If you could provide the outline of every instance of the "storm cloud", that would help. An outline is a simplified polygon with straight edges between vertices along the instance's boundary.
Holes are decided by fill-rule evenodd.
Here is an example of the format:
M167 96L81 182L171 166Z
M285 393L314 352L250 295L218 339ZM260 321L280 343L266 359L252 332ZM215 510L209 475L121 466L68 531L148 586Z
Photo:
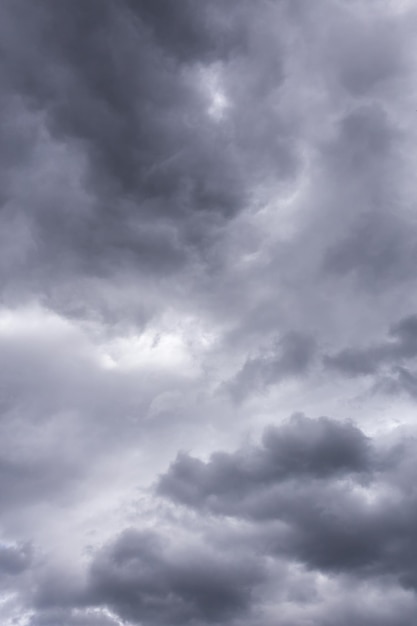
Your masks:
M159 530L129 528L96 549L82 577L77 580L63 570L47 571L36 590L35 601L38 617L31 624L46 624L59 610L64 618L104 611L133 623L255 624L257 620L280 624L295 623L296 619L328 620L331 614L338 624L346 624L348 619L358 619L362 623L396 624L398 609L404 624L409 624L416 605L417 573L415 565L415 532L417 509L413 488L415 432L391 431L388 435L370 438L352 423L342 423L330 418L312 419L298 414L279 427L268 427L259 443L247 444L232 453L214 452L207 463L182 452L154 486L161 501ZM402 598L403 609L396 608L396 598ZM318 576L327 584L318 586Z
M412 626L417 608L415 465L415 402L417 397L416 202L416 8L411 0L258 0L38 0L4 0L0 4L0 608L0 622L6 626L234 625Z
M239 450L233 454L215 453L206 464L187 455L180 455L158 482L158 491L174 501L199 510L249 520L264 528L269 541L275 534L270 522L276 523L276 554L287 554L310 567L338 572L358 571L360 575L398 575L405 586L415 586L417 580L412 561L416 505L409 492L409 475L413 462L413 441L401 440L383 447L377 440L371 441L353 424L342 424L326 418L311 420L303 416L295 416L282 427L266 430L261 445Z

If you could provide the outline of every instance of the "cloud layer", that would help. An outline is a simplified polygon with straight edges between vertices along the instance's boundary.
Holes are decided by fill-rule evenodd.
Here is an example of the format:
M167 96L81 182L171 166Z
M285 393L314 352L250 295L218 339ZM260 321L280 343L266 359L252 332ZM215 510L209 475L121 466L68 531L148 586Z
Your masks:
M0 622L6 626L234 625L409 626L415 622L417 583L415 560L415 400L417 396L416 206L416 8L410 0L258 0L180 0L3 0L0 9L0 410Z

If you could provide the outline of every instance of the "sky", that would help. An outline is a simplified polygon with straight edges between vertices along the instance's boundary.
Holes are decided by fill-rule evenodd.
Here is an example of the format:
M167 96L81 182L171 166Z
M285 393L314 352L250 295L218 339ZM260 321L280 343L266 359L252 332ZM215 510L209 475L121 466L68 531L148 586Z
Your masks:
M408 0L0 0L0 624L10 626L414 626L417 609L417 207L417 4Z

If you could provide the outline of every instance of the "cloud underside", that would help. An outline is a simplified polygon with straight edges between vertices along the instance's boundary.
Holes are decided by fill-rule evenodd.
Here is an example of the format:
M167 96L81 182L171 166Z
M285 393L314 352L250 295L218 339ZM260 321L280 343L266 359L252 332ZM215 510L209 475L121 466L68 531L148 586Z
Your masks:
M417 396L416 205L416 8L410 0L305 0L2 0L0 8L0 603L0 622L6 626L256 626L412 626L417 611L415 401Z
M191 624L258 623L293 624L298 620L315 623L346 625L353 620L361 624L409 624L416 606L417 573L415 555L417 508L413 484L415 470L414 437L409 433L370 438L351 422L342 423L329 418L311 419L298 414L279 427L268 427L259 443L247 444L232 453L216 452L206 462L182 452L154 486L161 499L162 528L126 529L93 554L82 579L74 580L65 571L50 572L38 586L34 599L40 613L33 624L49 624L49 619L76 620L76 615L102 610L133 624Z
M267 282L297 286L300 279L332 282L351 275L367 290L387 288L412 276L417 248L407 209L406 162L407 138L391 110L408 106L396 86L410 77L412 71L405 19L382 11L371 21L366 8L354 10L346 2L335 8L325 0L314 10L305 2L224 3L214 0L199 9L190 1L173 8L172 2L91 2L76 8L68 1L42 3L28 7L25 0L5 2L2 9L2 61L0 70L3 88L1 133L2 191L2 281L5 298L14 304L35 297L68 315L103 315L106 319L147 318L169 303L180 304L184 286L190 299L198 298L202 281L216 306L227 297L228 280L237 281L232 255L259 254L241 286L268 274ZM296 234L286 245L265 246L264 234L248 223L246 233L236 230L239 217L274 203L282 224L269 215L276 245L285 234L285 197L308 184L308 201L300 196ZM155 302L147 295L150 281L156 281L163 297ZM139 298L133 297L130 287L134 280Z

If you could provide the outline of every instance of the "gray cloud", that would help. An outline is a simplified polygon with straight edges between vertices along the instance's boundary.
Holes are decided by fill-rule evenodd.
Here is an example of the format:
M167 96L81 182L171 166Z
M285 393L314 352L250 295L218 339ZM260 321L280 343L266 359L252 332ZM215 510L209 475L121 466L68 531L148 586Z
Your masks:
M158 491L173 500L199 510L254 521L266 533L268 550L300 561L309 567L323 571L348 572L354 571L361 576L380 577L396 577L405 588L416 588L417 582L413 553L416 504L409 490L410 471L414 465L412 441L392 444L388 449L382 450L378 441L371 442L357 427L322 418L316 421L298 415L283 427L266 431L262 444L254 448L242 449L232 454L216 452L206 464L185 454L178 457L166 474L160 478ZM374 494L375 498L370 502L366 494Z
M417 578L414 556L416 505L412 492L415 464L412 439L392 432L389 438L367 437L355 425L324 418L316 420L297 415L281 428L268 428L260 444L231 453L216 453L205 463L187 455L180 456L160 479L158 485L159 494L172 501L178 514L178 505L186 505L182 514L170 519L167 509L161 518L167 526L158 530L128 529L93 551L84 575L76 578L65 571L52 570L39 580L34 602L36 609L33 625L48 624L60 614L64 623L77 624L76 616L86 616L94 624L92 610L99 625L101 611L130 623L254 624L261 619L271 624L267 609L276 601L278 624L294 623L302 614L314 624L335 622L342 625L355 618L359 623L394 624L399 615L400 623L411 624ZM318 590L317 574L333 582L333 597ZM364 603L348 602L351 593ZM187 518L189 508L195 511Z
M417 319L416 315L410 315L391 326L387 340L380 343L357 349L353 348L348 348L329 356L325 357L324 362L329 367L351 376L357 376L376 373L383 366L398 368L400 364L417 357Z
M53 626L58 623L64 626L119 626L120 620L99 611L93 613L86 611L67 611L58 609L54 611L49 611L45 613L37 615L31 619L30 626Z
M239 451L234 454L216 453L206 464L185 454L180 455L171 467L169 472L161 478L158 487L159 492L192 506L211 506L210 501L216 507L217 498L220 494L219 505L221 511L224 504L233 508L236 503L242 503L246 495L253 493L259 488L289 479L295 476L302 476L322 478L340 472L366 472L370 466L371 452L367 440L361 431L351 424L340 424L324 418L316 422L302 415L296 415L285 425L279 428L271 428L265 432L261 445Z
M414 403L417 396L415 165L416 10L411 2L275 0L212 0L206 2L163 0L3 0L0 11L0 623L36 626L215 624L238 626L347 625L412 626L416 612ZM335 417L308 419L303 413Z
M132 532L121 536L109 550L95 560L92 569L92 592L104 603L117 608L117 612L133 620L144 620L150 623L218 623L223 620L229 620L245 612L250 605L252 588L262 579L256 563L249 560L213 554L206 550L176 556L172 562L165 545L160 545L156 538Z
M207 624L212 623L232 622L240 616L247 614L252 602L252 593L265 577L259 559L250 554L242 557L201 546L179 547L173 542L154 532L141 532L133 529L126 531L96 554L90 566L85 587L81 588L71 596L66 586L53 584L46 578L37 595L37 607L45 614L67 604L81 609L85 606L109 608L123 619L138 623L143 621L154 624L183 623Z
M26 544L22 545L0 545L0 571L2 575L11 576L15 576L21 574L24 570L28 568L31 562L32 550L30 545Z
M147 3L91 3L74 11L72 2L45 3L29 8L24 3L7 3L2 7L5 55L3 65L5 92L4 130L5 140L2 158L6 166L4 227L13 230L22 250L15 263L16 252L4 251L4 263L9 272L2 275L6 293L41 291L49 303L67 307L60 281L69 279L77 293L85 278L113 280L130 273L165 278L201 261L210 265L211 249L220 262L218 242L231 219L247 206L250 179L264 140L271 144L269 130L251 122L244 98L253 103L255 86L250 82L258 73L258 67L253 67L251 44L247 30L248 6L244 3L236 10L217 2L197 11L191 2L174 11L168 2L151 5ZM210 72L224 72L229 77L241 76L241 96L235 119L218 123L210 117ZM275 151L281 163L274 175L285 169L292 177L292 140L279 135L267 151ZM251 112L258 121L260 114L271 114L262 103ZM282 80L282 71L272 78L278 88ZM23 50L18 43L24 37L26 44ZM238 120L240 106L245 116Z
M262 355L248 359L232 381L226 385L234 398L240 400L257 389L261 390L285 380L305 375L314 358L315 349L314 340L309 336L294 332L287 335L273 345L269 355L267 350L262 350Z
M22 3L5 3L2 10L5 33L4 46L10 47L2 65L6 88L4 127L8 140L4 145L2 160L14 164L5 180L8 209L4 216L4 226L13 229L16 211L19 217L17 238L27 231L31 242L21 262L24 275L14 274L14 280L24 281L27 289L50 289L46 293L53 297L55 282L75 272L95 276L112 275L115 269L134 267L152 274L169 273L180 267L224 221L233 216L244 201L244 191L229 156L230 151L204 111L204 97L192 78L193 68L183 67L160 46L157 30L147 26L148 11L136 5L137 19L126 3L116 11L115 3L89 4L75 11L69 2L46 3L30 8L30 19L20 19L27 7ZM17 31L26 41L25 49L18 52ZM211 30L203 18L195 36L203 29ZM199 60L197 48L188 63ZM153 23L157 22L157 14L153 8ZM189 20L189 13L184 11L185 23ZM53 275L47 268L52 260Z

